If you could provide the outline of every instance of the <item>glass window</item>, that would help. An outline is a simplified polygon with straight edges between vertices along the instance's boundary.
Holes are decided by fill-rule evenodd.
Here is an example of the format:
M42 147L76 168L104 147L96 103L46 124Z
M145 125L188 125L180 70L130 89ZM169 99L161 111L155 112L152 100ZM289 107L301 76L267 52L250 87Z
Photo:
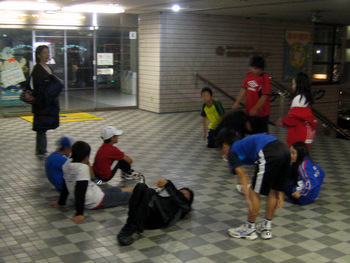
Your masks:
M70 90L81 89L94 89L94 83L93 78L94 74L93 57L93 31L89 30L71 30L67 32L67 44L64 48L67 53L67 75Z
M328 45L314 45L313 57L313 61L316 62L329 62L330 60L331 51L331 47Z
M0 113L13 113L21 111L29 111L31 107L19 100L20 94L29 76L30 68L30 61L32 61L33 51L32 40L32 31L24 29L3 29L2 27L0 38L0 54L1 52L0 61L0 71L1 75L0 82Z
M314 34L314 43L330 43L332 40L332 27L326 26L316 26Z
M341 46L344 33L344 28L340 26L328 25L315 25L314 38L313 57L312 80L319 83L335 83L340 81L341 72L342 44Z

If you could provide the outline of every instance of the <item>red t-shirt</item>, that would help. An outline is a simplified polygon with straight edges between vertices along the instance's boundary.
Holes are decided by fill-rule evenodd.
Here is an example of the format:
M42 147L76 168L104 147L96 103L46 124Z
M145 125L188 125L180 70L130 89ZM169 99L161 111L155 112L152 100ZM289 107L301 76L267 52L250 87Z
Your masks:
M242 87L246 89L246 104L245 109L247 113L256 105L262 95L266 95L270 96L270 81L269 76L265 73L262 74L262 75L255 77L250 71L246 76L242 84ZM269 116L270 114L270 98L268 98L258 114L257 115L258 117Z
M107 180L111 177L112 173L111 167L112 163L116 160L121 160L124 158L125 154L116 147L110 144L104 142L98 150L95 157L95 161L93 165L93 169L95 173L95 175L102 179L103 180Z

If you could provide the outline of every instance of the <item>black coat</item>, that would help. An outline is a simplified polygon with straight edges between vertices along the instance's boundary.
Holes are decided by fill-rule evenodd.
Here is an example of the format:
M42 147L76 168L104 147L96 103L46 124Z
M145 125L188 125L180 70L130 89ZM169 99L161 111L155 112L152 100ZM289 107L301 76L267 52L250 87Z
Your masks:
M46 131L50 129L56 129L59 125L59 95L63 87L62 82L54 75L49 73L39 64L37 64L34 69L32 73L33 83L33 94L35 98L35 102L32 107L32 111L34 115L33 130L42 132Z

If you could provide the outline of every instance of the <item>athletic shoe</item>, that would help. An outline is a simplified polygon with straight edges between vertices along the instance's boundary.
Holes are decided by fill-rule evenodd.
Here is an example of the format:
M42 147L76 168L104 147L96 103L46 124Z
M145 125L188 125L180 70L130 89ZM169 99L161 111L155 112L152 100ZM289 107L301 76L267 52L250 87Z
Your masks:
M228 157L224 155L221 156L224 161L227 162L228 162Z
M49 155L49 153L47 152L43 154L36 154L37 158L41 160L45 160Z
M145 178L143 174L139 174L140 180L139 182L141 183L145 183Z
M93 182L100 186L107 184L107 182L102 180L97 177L95 177L91 179Z
M107 184L108 183L102 180L99 180L95 183L99 186L102 186Z
M264 223L265 222L262 222L256 225L256 231L261 237L261 238L265 240L270 239L272 238L272 234L271 227L267 227Z
M234 228L228 229L228 234L233 237L236 238L244 238L250 240L254 240L258 238L258 236L255 229L249 229L246 224L243 225L237 228Z
M137 172L132 169L127 173L126 172L122 172L121 177L122 179L129 180L140 180L141 178L140 174L141 176L142 174L138 172Z
M242 185L241 184L237 184L236 186L236 190L240 193L242 193ZM247 187L248 190L250 188L250 184L248 184Z
M130 245L139 238L140 234L131 227L130 225L126 224L125 224L117 235L117 239L120 244L123 245Z

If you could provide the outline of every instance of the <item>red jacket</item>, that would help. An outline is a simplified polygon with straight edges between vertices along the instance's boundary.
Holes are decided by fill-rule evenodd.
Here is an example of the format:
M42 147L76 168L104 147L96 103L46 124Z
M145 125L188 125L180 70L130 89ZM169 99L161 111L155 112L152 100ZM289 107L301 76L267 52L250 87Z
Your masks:
M294 142L300 141L305 142L308 147L310 147L316 132L317 121L314 116L311 110L311 107L294 107L289 110L287 117L286 115L282 120L284 126L288 127L287 137L286 142L287 146L291 146Z

